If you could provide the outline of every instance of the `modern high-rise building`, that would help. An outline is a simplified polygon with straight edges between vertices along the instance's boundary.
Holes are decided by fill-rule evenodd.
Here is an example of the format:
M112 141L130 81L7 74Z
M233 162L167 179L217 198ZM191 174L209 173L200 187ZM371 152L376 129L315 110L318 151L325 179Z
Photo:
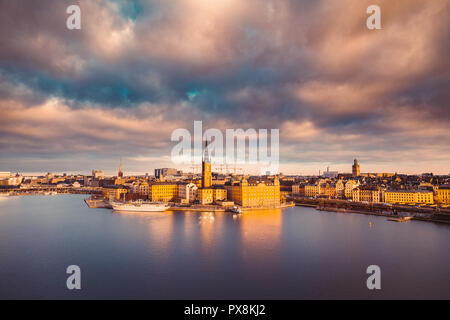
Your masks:
M160 179L164 178L166 176L176 175L182 173L176 169L172 168L158 168L154 170L154 172L155 178Z
M352 176L355 177L360 176L360 165L358 164L358 160L356 159L354 159L354 163L352 167Z

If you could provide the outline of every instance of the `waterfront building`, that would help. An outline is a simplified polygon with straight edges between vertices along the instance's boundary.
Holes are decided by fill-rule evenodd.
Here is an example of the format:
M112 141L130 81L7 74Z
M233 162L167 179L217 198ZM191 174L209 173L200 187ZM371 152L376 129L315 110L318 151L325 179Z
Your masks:
M352 167L352 176L354 177L356 177L360 176L360 166L357 159L354 159L354 163Z
M322 191L322 188L320 183L315 183L313 184L306 184L304 188L305 188L305 196L308 197L315 197L320 195Z
M330 199L336 197L336 184L334 183L326 183L323 188L321 186L321 195L322 195Z
M434 202L433 192L426 190L389 190L385 192L385 202L393 204L433 204Z
M228 200L233 201L235 203L244 207L272 207L279 206L281 201L280 192L280 185L279 178L275 177L273 182L265 180L266 181L261 180L249 181L245 177L240 181L236 181L226 187L228 191Z
M179 186L175 183L155 182L149 186L149 197L151 201L158 202L168 202L175 201L178 197Z
M128 188L127 190L124 186L118 185L111 185L113 186L109 186L103 187L102 192L103 197L111 201L116 200L120 200L124 197L121 195L124 195L128 193Z
M384 202L384 193L383 189L377 186L361 186L354 189L353 189L352 193L352 197L353 201L361 202L365 202L378 203Z
M5 186L17 186L21 184L24 179L23 176L19 175L13 176L9 176L0 180L0 185Z
M141 195L148 198L150 187L147 181L134 181L131 185L131 187L132 193Z
M437 202L439 202L441 204L450 205L450 185L441 185L437 190Z
M305 194L305 185L303 184L295 184L293 185L292 186L292 193L293 195L297 195L304 196Z
M179 184L178 196L181 202L186 203L192 203L197 197L198 188L196 184L192 183L182 183L184 184Z
M219 186L210 188L202 188L198 189L197 198L201 204L205 205L206 204L216 203L219 201L223 201L227 200L227 190L223 187Z

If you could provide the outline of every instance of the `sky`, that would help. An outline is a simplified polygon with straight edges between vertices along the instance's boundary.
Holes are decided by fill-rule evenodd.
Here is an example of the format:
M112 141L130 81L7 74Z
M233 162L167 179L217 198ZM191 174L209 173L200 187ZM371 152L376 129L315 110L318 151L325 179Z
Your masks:
M354 158L358 158L362 172L383 172L448 174L450 170L450 59L450 1L396 0L295 0L127 0L58 0L0 0L0 171L23 172L89 172L93 169L101 169L110 174L116 173L121 157L125 173L145 173L159 167L174 167L170 155L175 144L170 136L177 127L193 130L194 120L203 121L203 128L234 129L280 129L280 171L286 174L315 174L326 169L349 172ZM74 3L81 7L81 30L68 30L66 8ZM366 27L367 7L374 4L381 8L381 30L370 30Z

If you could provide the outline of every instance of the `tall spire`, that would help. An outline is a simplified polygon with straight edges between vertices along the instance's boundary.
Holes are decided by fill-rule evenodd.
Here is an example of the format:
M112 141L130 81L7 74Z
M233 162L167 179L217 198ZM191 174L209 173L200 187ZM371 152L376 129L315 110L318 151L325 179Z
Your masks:
M206 140L205 143L205 147L203 157L203 162L211 163L210 162L210 158L208 150L208 142L210 141Z
M120 164L119 168L118 177L123 177L123 169L122 164L122 160L120 157Z

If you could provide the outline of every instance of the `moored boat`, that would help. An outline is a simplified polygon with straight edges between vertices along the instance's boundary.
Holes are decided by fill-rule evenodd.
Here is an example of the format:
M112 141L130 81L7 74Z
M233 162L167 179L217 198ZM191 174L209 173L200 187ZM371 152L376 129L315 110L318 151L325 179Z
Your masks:
M409 221L412 220L413 217L411 216L406 216L404 217L392 217L387 219L388 221L403 222Z
M170 207L167 203L159 203L139 201L140 200L133 202L111 202L111 203L113 210L118 211L124 211L145 212L160 212L164 211Z
M242 209L236 206L235 206L231 208L230 211L231 212L235 214L240 214L242 213Z

